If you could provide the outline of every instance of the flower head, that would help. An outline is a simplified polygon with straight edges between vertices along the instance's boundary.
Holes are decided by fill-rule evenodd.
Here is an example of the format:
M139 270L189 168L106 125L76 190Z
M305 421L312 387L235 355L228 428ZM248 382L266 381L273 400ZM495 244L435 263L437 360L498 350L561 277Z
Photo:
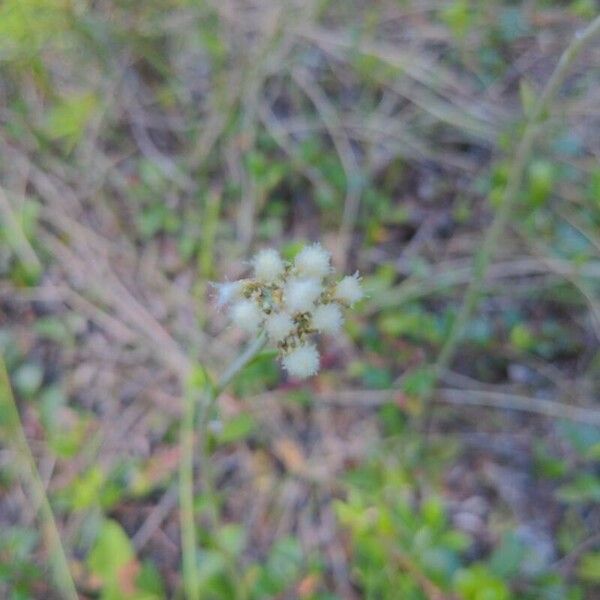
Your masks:
M351 306L352 305L362 299L364 294L360 282L360 278L357 271L353 276L345 276L336 286L334 294L335 298Z
M331 255L318 242L302 249L295 258L294 265L299 275L306 277L322 279L328 275L331 269L330 264Z
M283 274L285 267L284 263L277 251L273 249L265 249L258 252L253 259L252 263L253 263L256 279L264 283L269 284L274 282Z
M235 325L253 335L262 327L270 342L277 347L282 365L291 377L304 378L319 372L320 357L316 346L310 342L310 337L315 331L334 336L340 331L344 322L343 308L350 306L363 297L359 274L344 277L337 282L332 279L331 254L316 242L304 248L297 255L292 266L288 265L275 249L260 250L252 259L253 277L234 282L215 284L218 306L230 305L230 318Z
M231 318L233 323L245 331L251 333L257 332L263 320L263 314L255 302L247 299L243 299L234 304L231 309Z
M312 310L316 301L322 292L322 285L318 280L312 279L295 279L289 279L284 288L283 297L286 308L292 313L308 312Z
M323 333L328 334L335 334L339 332L344 321L343 315L339 305L335 303L330 303L317 306L312 314L312 318L311 323L314 328Z
M319 369L320 357L318 350L313 344L305 344L297 347L284 356L282 361L284 367L290 376L300 378L307 378L317 373Z
M284 340L295 328L295 324L292 318L286 313L282 312L280 313L274 313L267 317L265 321L265 329L270 339L274 342L278 343Z

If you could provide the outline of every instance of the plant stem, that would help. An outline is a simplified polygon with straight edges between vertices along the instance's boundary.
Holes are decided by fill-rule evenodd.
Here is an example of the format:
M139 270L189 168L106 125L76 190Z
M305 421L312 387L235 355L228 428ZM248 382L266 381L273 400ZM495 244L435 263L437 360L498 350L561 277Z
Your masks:
M266 343L266 336L263 332L257 336L231 364L223 373L216 385L205 385L201 392L198 414L196 416L196 390L186 386L186 392L184 398L184 410L180 430L180 448L181 456L179 466L180 522L181 533L184 589L187 600L199 600L200 594L198 568L196 555L197 541L194 513L194 432L196 419L198 421L200 477L203 491L210 507L210 517L213 528L218 524L218 502L209 457L208 437L207 433L211 410L220 395L227 386L260 351Z
M266 343L266 334L262 331L230 365L224 372L220 378L215 388L213 403L217 399L227 386L241 371L262 349Z
M182 548L183 578L186 600L199 600L200 594L196 552L196 533L194 519L193 455L194 447L195 400L191 390L186 389L184 396L184 411L181 422L180 431L179 493L180 499L180 523Z
M62 597L68 600L77 600L78 596L75 584L69 569L68 562L51 506L47 496L45 487L37 469L36 464L25 434L12 389L4 358L0 354L0 425L4 424L8 434L8 438L14 445L18 455L23 458L23 478L29 488L32 499L40 520L47 549L48 558L56 587Z
M478 304L479 291L501 235L516 204L528 162L541 125L574 60L580 53L600 32L600 16L597 16L580 34L576 35L561 57L556 67L542 92L526 119L526 123L509 171L508 182L503 193L501 203L474 259L473 266L473 276L468 286L458 314L454 320L449 334L436 360L429 393L424 397L423 414L432 414L428 408L435 386L444 370L449 366L454 356L465 328Z

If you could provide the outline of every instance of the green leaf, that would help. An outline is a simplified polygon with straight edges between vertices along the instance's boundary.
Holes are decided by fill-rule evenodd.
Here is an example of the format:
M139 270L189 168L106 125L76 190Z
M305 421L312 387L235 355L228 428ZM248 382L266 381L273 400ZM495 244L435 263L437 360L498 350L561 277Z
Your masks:
M197 364L192 370L189 376L187 383L188 388L195 391L204 390L206 386L210 383L210 378L203 365Z
M534 206L541 206L548 198L554 186L554 180L555 166L551 163L547 161L537 160L530 165L528 173L528 190L529 202Z
M600 584L600 552L591 552L584 555L581 559L578 569L578 575L584 580L596 584Z
M264 363L268 363L274 360L278 355L278 350L270 348L266 348L257 354L247 363L246 368L259 364Z
M470 5L469 0L454 0L443 9L441 13L441 17L451 30L455 38L459 40L463 38L467 34L473 19L474 10Z
M246 532L243 526L236 524L226 524L220 528L216 536L217 543L222 550L231 556L238 556L244 548L246 543Z
M533 450L535 463L535 471L542 477L550 479L555 479L563 477L566 473L568 468L567 462L565 460L552 456L544 443L540 441L534 442Z
M119 523L113 520L107 519L104 522L97 538L91 550L87 560L88 567L93 574L101 578L105 585L114 585L118 583L118 576L121 569L135 557L135 554L131 542Z
M367 365L362 375L363 386L369 389L388 389L392 387L393 383L393 377L391 371L386 368L380 368L369 365Z
M506 584L500 579L493 575L485 565L481 564L475 564L466 569L459 570L455 578L454 583L456 591L466 600L509 600L510 596L510 591Z
M443 533L439 539L440 544L448 547L448 548L457 552L463 552L467 550L471 543L469 536L464 532L456 530L452 530Z
M246 413L238 415L225 423L221 432L219 435L219 442L225 444L241 440L247 438L256 428L256 422L250 414Z
M531 349L534 344L534 336L528 327L523 324L517 324L511 329L510 338L511 343L516 349L524 351Z
M429 393L432 389L434 378L434 374L432 369L428 367L425 367L416 369L406 375L402 381L402 389L407 395L415 397L421 397Z
M157 569L153 563L145 560L136 579L136 584L140 592L144 593L157 600L166 598L166 593L162 579Z
M75 95L65 99L52 108L47 116L44 130L52 139L65 139L70 147L74 146L82 136L89 121L97 105L97 99L92 93L84 93L86 94Z
M51 449L61 458L72 458L82 447L86 440L86 434L88 430L88 420L85 418L81 418L71 425L48 421L49 435L48 443ZM46 411L47 407L42 405L43 410Z
M202 584L205 584L222 573L226 570L227 561L222 553L216 551L211 550L207 551L200 552L199 563L199 579Z
M424 501L421 510L422 515L426 523L435 530L443 528L446 522L446 518L443 504L438 498L431 496Z
M70 487L69 499L72 507L76 510L82 510L90 507L99 501L99 495L105 480L104 473L100 466L95 465L82 475L76 479Z
M263 576L259 582L259 592L267 597L273 597L282 593L292 585L300 577L300 568L303 558L302 550L297 540L293 538L284 538L277 541L272 548L268 558Z
M572 483L561 486L557 492L557 497L561 500L567 503L596 502L600 502L600 478L588 473L584 473L577 476Z

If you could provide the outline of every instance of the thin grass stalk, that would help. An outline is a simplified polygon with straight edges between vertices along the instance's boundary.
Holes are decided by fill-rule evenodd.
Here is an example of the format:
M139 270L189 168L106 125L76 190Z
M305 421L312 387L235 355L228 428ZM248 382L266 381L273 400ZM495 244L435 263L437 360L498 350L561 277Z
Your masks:
M564 52L541 94L526 118L525 126L510 168L508 180L500 205L474 259L472 276L459 311L453 322L450 332L435 362L429 392L424 399L423 414L431 416L429 406L433 392L441 374L450 364L455 354L466 326L478 304L479 293L489 265L505 227L516 204L533 147L541 126L572 64L581 51L600 34L600 16L598 16L579 34L575 36Z
M32 500L40 521L53 580L59 594L66 600L77 600L78 596L75 584L71 574L65 550L62 543L52 508L47 495L45 486L41 478L23 428L19 412L16 404L4 358L0 354L0 426L4 425L9 443L12 443L17 454L22 460L22 468L20 473L30 491Z
M200 596L199 579L196 551L197 545L194 515L194 463L193 458L194 446L195 399L190 389L186 389L184 396L184 410L180 427L179 493L180 501L180 527L181 531L183 582L186 600L199 600Z

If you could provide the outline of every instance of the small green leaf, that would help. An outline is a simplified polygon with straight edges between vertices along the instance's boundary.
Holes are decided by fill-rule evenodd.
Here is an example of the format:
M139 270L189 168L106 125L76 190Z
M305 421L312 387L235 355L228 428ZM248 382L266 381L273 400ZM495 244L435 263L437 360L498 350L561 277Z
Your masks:
M298 578L300 574L300 567L303 559L302 550L298 542L293 538L284 538L277 541L272 548L266 563L264 572L259 584L259 593L264 597L274 597L282 593L292 585Z
M209 376L202 364L197 364L192 370L187 381L187 385L190 390L203 390L209 381Z
M82 136L89 121L97 105L97 99L91 92L86 94L76 95L64 99L52 108L46 118L45 131L51 138L67 140L69 146L75 145Z
M406 375L402 381L402 388L407 395L414 397L421 397L426 395L431 391L434 380L434 374L432 369L428 367L425 367L416 369Z
M244 548L246 543L246 532L242 526L238 524L226 524L220 528L216 535L216 541L220 548L230 556L238 556Z
M510 596L510 592L506 584L500 579L493 575L485 565L481 564L475 564L466 569L462 569L457 572L454 583L456 591L466 600L509 600Z
M243 413L238 415L225 423L222 430L219 435L219 442L225 444L241 440L247 438L256 428L256 423L252 416L247 413Z
M581 559L578 570L579 576L586 581L596 584L600 583L600 552L591 552L584 555Z
M109 519L104 522L97 538L88 556L87 563L91 572L101 578L104 584L114 584L118 582L118 577L120 569L133 559L135 555L131 542L119 523Z
M227 563L224 555L220 552L210 550L208 551L204 551L200 553L199 564L199 579L202 584L205 584L225 571Z
M443 505L439 499L434 497L429 497L424 502L421 509L422 516L427 524L431 527L436 530L444 527L446 519Z
M95 465L74 481L70 488L69 498L72 507L76 510L82 510L90 507L99 501L99 495L105 480L104 474L100 466Z
M469 0L454 0L445 7L441 12L441 16L444 21L451 30L455 38L459 40L463 38L467 34L473 19L474 10L470 5Z
M140 592L147 594L149 598L160 600L166 598L166 591L160 574L154 564L148 561L144 561L136 580L136 584Z
M521 323L516 325L511 329L510 336L511 344L517 349L523 351L531 349L534 344L534 336L528 327Z
M577 476L572 483L561 486L557 492L557 497L561 500L567 503L596 502L600 502L600 478L588 473L584 473Z

